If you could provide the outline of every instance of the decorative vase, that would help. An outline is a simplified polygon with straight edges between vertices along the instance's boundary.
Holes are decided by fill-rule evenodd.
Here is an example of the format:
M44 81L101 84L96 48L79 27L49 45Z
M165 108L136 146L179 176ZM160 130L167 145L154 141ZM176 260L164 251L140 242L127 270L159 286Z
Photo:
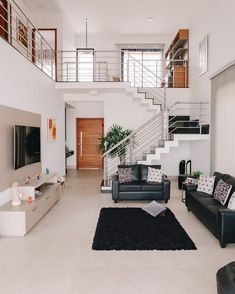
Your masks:
M18 182L13 182L12 185L13 195L12 202L12 206L20 206L22 202L22 193L19 192L18 186Z

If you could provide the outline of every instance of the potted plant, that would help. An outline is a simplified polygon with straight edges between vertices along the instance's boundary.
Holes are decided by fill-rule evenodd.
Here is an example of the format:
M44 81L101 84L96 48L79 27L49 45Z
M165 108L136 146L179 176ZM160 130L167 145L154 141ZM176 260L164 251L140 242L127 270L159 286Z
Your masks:
M200 175L204 174L199 170L196 171L195 170L192 174L192 176L196 178L197 179L199 179Z
M120 142L127 137L132 133L132 130L128 129L124 129L121 125L113 124L108 131L105 136L102 136L99 140L98 151L103 154L107 151L109 150ZM112 150L109 155L112 157L118 156L121 164L125 164L126 162L126 146L130 141L129 139L122 144Z

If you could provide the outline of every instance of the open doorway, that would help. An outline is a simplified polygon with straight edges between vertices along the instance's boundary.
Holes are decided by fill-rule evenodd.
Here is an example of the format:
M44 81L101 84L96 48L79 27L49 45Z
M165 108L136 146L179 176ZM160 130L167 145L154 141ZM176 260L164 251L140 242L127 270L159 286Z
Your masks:
M32 61L45 72L54 79L56 80L57 74L57 29L55 28L38 28L37 31L33 29L32 36Z

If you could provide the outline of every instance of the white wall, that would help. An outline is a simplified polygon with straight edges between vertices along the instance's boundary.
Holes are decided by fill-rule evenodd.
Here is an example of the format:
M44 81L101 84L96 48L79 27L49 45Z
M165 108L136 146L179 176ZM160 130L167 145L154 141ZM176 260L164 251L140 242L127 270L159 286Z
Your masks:
M57 50L75 50L75 34L72 28L68 19L63 13L58 12L56 13L35 13L31 15L33 22L34 25L38 28L56 28L57 30Z
M235 17L234 19L235 4L234 0L226 0L224 1L215 1L213 7L210 11L202 12L202 16L194 23L190 30L190 73L191 99L197 101L202 100L211 101L211 84L210 77L228 63L235 59L235 41L234 37ZM209 174L210 170L210 156L208 156L210 149L210 143L200 142L200 144L192 144L190 153L193 162L195 162L201 170L205 173ZM200 42L207 33L209 37L209 48L208 57L209 65L208 72L199 77L198 74L198 47ZM199 152L198 150L203 150Z
M171 34L167 35L159 35L155 34L151 35L130 35L120 34L116 33L118 34L104 34L100 35L98 34L94 35L92 34L88 34L88 46L89 48L93 48L96 50L118 50L121 48L116 44L132 44L136 45L145 44L162 44L169 43L170 38L172 37ZM85 46L85 30L83 35L76 35L76 47L79 47L84 48ZM126 46L121 46L124 47Z
M56 28L57 30L57 50L63 50L63 18L61 13L39 13L37 14L32 14L32 18L34 25L38 28Z
M54 82L50 79L42 72L27 60L13 48L0 38L0 49L1 47L0 62L1 66L0 71L1 89L0 104L7 106L41 114L41 131L42 135L41 139L42 143L42 169L48 168L52 171L56 171L60 175L65 175L65 163L64 154L65 150L64 129L64 102L60 93L55 88ZM47 143L47 119L50 117L57 119L57 131L58 138L56 142L52 143Z
M161 159L159 160L154 161L154 164L160 164L163 171L167 176L177 176L179 173L179 164L181 160L186 160L186 161L190 159L190 146L191 142L185 141L180 141L178 147L172 147L169 154L161 154ZM195 170L193 165L192 168Z
M179 102L186 102L190 101L190 89L188 88L167 88L166 91L166 96L167 106L169 107L173 105L174 103Z

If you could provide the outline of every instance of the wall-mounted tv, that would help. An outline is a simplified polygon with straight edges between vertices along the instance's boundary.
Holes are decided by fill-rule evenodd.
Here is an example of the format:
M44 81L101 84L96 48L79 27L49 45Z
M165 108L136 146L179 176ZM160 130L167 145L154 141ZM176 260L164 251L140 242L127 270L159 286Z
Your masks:
M18 169L27 165L33 164L41 161L41 154L40 133L40 129L39 127L35 127L25 126L16 125L14 128L14 169Z

